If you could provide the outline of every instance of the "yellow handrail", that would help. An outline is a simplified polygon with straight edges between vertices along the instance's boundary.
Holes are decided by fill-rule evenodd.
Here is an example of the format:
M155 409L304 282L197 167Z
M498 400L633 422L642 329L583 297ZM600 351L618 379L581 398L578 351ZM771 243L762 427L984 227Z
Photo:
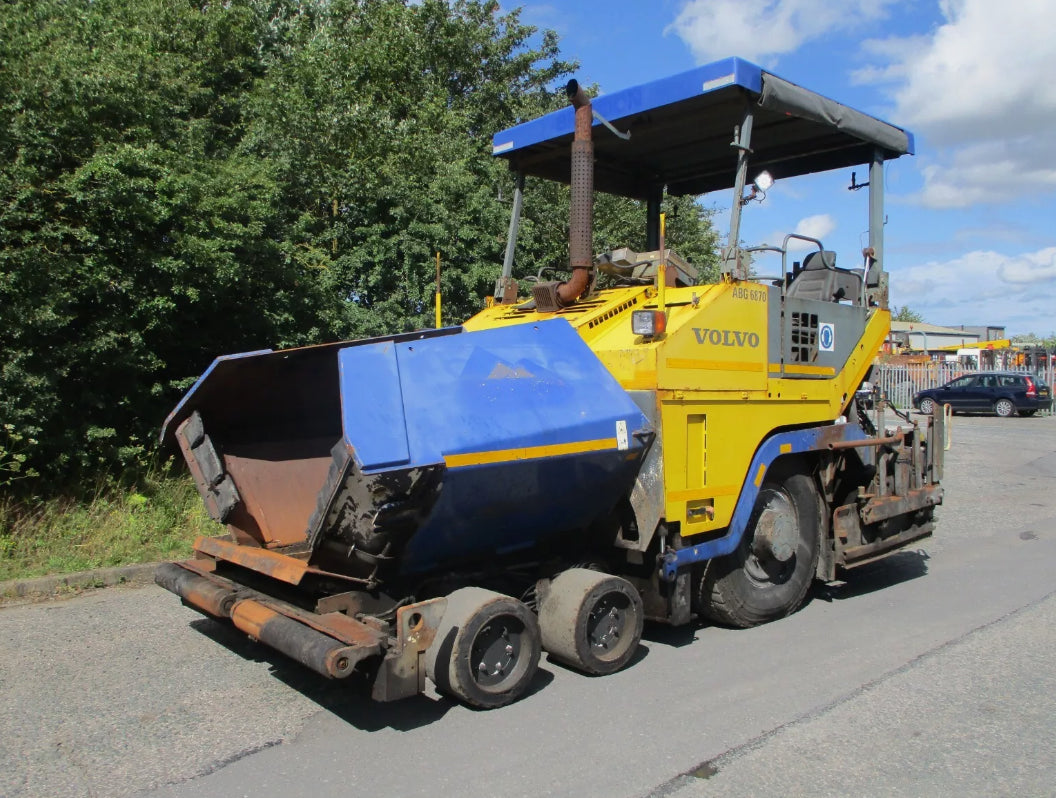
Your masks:
M436 253L436 275L435 298L435 327L439 329L441 326L441 285L440 281L441 269L441 254L438 250Z

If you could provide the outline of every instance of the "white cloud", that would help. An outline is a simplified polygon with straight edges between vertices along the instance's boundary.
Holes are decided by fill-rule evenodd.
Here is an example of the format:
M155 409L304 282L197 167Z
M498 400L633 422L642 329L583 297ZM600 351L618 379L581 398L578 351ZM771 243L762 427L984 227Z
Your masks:
M1029 284L1046 282L1056 282L1056 247L1041 250L1041 251L1005 261L998 268L998 275L1001 280L1013 284Z
M851 72L850 77L852 84L886 83L905 80L908 62L920 51L931 46L931 38L926 35L918 35L883 39L870 39L863 42L859 46L862 53L868 57L880 59L881 63L860 68Z
M1056 114L1056 41L1051 32L1056 25L1056 4L1048 0L1017 0L1008 3L991 0L940 0L939 7L946 21L927 36L868 41L862 50L881 63L858 70L852 77L859 83L887 84L895 104L893 117L922 135L927 144L920 164L925 183L918 200L927 207L949 208L1007 201L1028 193L1056 190L1056 169L1046 167L1056 162L1056 138L1050 134Z
M920 168L925 184L917 201L926 206L936 208L962 208L979 204L996 203L1029 197L1036 194L1056 189L1056 164L1043 168L1039 164L1052 164L1056 149L1046 135L1011 138L1001 141L989 141L953 149L928 162Z
M552 29L563 35L567 33L568 23L568 15L561 12L555 5L530 3L520 6L522 22L536 27L541 30ZM518 7L514 4L511 8L501 7L504 14Z
M843 0L687 0L668 29L683 39L700 62L736 54L771 65L774 60L820 39L879 27L898 5L908 15L923 2L934 2L944 22L930 31L909 36L865 40L858 49L867 62L851 73L852 82L886 87L893 103L889 116L920 134L919 164L925 184L916 201L929 208L956 208L1000 203L1023 197L1025 192L1056 192L1056 144L1052 129L1056 120L1056 17L1056 2L1049 0Z
M835 218L829 214L818 214L801 219L795 227L795 233L823 241L835 231L837 226ZM789 250L802 250L814 248L813 244L795 239L789 241Z
M1051 79L1056 67L1056 44L1051 33L1056 23L1056 5L1049 0L1017 0L1008 3L991 0L948 0L939 4L948 21L934 32L926 47L907 48L897 68L904 70L904 81L895 93L899 118L926 129L935 143L944 144L1014 138L1031 129L1051 126L1056 105L1056 84Z
M751 60L766 61L795 50L805 43L831 32L845 30L883 18L888 8L901 0L844 0L838 3L831 0L689 0L665 32L674 32L684 40L700 63L730 56L740 56Z
M1012 255L989 250L977 250L948 261L933 261L904 268L892 267L891 298L892 305L905 305L922 314L927 322L944 325L977 324L1005 324L1009 335L1031 331L1044 335L1056 328L1052 310L1056 303L1056 247L1049 247L1034 252ZM889 263L898 259L897 254L888 257Z

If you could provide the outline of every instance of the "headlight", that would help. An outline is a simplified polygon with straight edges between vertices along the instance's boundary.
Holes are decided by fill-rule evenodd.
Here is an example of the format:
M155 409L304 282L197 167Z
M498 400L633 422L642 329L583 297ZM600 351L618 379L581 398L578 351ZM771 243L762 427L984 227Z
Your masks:
M632 312L632 332L636 335L651 338L661 335L666 331L666 324L667 318L666 313L656 310L638 310Z

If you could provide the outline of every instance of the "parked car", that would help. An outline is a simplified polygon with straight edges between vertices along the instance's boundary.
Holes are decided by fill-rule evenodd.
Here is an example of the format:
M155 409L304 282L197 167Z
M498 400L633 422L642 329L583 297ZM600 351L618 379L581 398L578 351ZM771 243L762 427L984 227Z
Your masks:
M867 407L872 411L873 384L867 380L865 380L854 393L854 398L861 401Z
M861 400L867 409L872 409L874 402L874 384L869 381L863 381L856 392L856 399Z
M1033 375L1013 372L980 372L959 377L941 386L917 392L913 398L913 404L920 412L930 415L936 406L948 404L953 412L993 412L1002 417L1009 417L1018 414L1030 416L1039 410L1050 409L1052 401L1052 392L1049 386Z

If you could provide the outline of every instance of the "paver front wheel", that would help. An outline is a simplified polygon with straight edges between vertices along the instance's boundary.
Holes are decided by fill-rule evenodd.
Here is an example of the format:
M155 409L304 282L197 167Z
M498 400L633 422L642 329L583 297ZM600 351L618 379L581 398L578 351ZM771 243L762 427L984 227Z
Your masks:
M920 412L925 415L932 415L934 410L934 403L932 399L928 398L924 398L920 400L919 407Z
M1005 398L1001 398L996 401L994 405L994 410L997 415L1001 417L1010 417L1016 414L1015 404L1009 399Z
M480 588L470 587L454 591L448 597L448 604L434 642L426 652L426 673L440 691L453 696L474 707L495 708L514 702L523 694L536 673L541 651L540 634L536 617L524 604L511 597Z
M588 673L597 675L613 673L625 666L636 653L643 632L644 612L642 599L635 588L626 579L576 567L561 573L553 581L540 606L540 623L543 647L556 659Z

